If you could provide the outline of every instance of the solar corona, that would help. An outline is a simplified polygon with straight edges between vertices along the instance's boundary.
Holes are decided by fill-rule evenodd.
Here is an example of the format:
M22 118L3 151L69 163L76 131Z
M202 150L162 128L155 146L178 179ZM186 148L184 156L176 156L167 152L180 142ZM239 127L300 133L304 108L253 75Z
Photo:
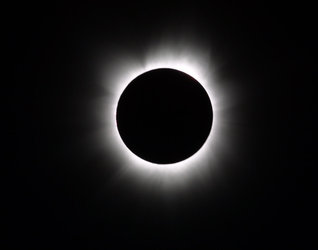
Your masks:
M104 138L102 143L105 150L118 165L119 176L129 176L135 178L140 182L168 187L179 185L190 185L191 179L196 177L205 178L217 165L217 156L222 154L223 143L226 139L222 118L222 105L228 98L222 91L222 86L215 81L213 74L215 70L209 54L203 47L191 45L177 46L167 44L162 46L155 46L148 52L144 54L143 60L123 53L114 53L111 62L107 62L100 68L102 77L100 81L106 93L104 98L99 102L100 110L99 117L104 123L104 128L100 135ZM194 88L204 96L194 112L202 115L196 118L202 120L203 124L201 128L205 131L197 141L193 137L194 146L189 152L185 152L184 156L168 157L164 159L164 154L168 155L173 148L172 141L161 139L160 134L156 135L155 143L145 143L150 138L145 131L148 127L141 120L145 114L136 112L141 104L126 104L127 112L127 118L129 113L131 123L141 122L132 128L141 128L140 123L144 128L134 131L142 134L136 142L141 144L135 147L128 141L134 136L132 131L124 127L124 112L120 107L124 95L128 95L129 90L141 78L162 70L174 74L184 77L193 84ZM166 85L167 92L164 97L173 100L177 100L188 97L178 93L179 85L170 88L176 81L158 81L151 87L151 82L146 80L142 91L148 90L149 100L144 102L143 107L147 107L156 93L155 89ZM190 129L191 120L182 119L185 128ZM151 126L155 127L159 117L151 117ZM179 141L176 145L182 145L181 141L186 133L181 133L177 135ZM173 131L179 133L180 126ZM129 97L140 98L133 94ZM175 92L173 96L169 96L170 92ZM191 110L191 99L188 104ZM155 151L159 147L158 156ZM204 106L205 111L201 112ZM201 99L197 96L196 100ZM171 114L170 118L175 117ZM125 132L129 133L126 137ZM181 106L187 102L184 101ZM184 91L191 91L190 89Z

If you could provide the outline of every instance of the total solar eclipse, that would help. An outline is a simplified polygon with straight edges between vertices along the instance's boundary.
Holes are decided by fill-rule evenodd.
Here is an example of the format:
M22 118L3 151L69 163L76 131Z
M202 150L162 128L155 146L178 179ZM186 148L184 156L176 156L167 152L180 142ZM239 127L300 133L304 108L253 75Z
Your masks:
M121 138L129 150L139 157L146 161L158 164L170 164L182 161L190 157L198 151L202 147L209 135L212 127L213 114L211 102L207 93L201 84L195 79L189 75L178 70L167 68L161 68L148 71L138 76L130 82L121 95L118 102L116 113L117 127Z

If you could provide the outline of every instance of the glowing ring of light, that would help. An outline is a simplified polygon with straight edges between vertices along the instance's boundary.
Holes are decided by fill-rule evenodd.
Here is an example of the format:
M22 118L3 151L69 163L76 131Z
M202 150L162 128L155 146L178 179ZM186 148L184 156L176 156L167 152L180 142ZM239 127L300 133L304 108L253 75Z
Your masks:
M103 103L103 110L105 130L103 132L105 147L113 158L118 162L121 173L130 174L146 179L151 183L155 181L164 185L169 185L184 184L188 179L198 175L204 177L211 169L216 161L215 157L220 153L220 149L215 145L219 144L224 133L222 127L221 107L225 100L224 95L219 91L219 87L213 79L213 73L214 69L208 54L202 48L190 47L176 48L173 46L158 47L153 53L148 53L144 62L139 61L118 53L116 56L117 61L113 62L105 69L102 83L108 96ZM190 157L182 161L175 163L162 165L149 162L140 158L128 149L122 140L118 131L116 121L116 111L118 102L122 93L129 83L138 76L148 71L160 68L169 68L181 71L195 78L205 89L210 99L213 109L213 124L209 135L201 149Z

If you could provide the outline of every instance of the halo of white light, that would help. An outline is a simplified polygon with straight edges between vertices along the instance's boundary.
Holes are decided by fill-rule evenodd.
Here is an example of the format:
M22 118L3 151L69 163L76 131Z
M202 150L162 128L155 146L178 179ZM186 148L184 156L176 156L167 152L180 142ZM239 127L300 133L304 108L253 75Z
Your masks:
M214 76L215 69L210 57L210 51L203 46L183 45L178 44L176 45L166 42L162 46L158 46L145 53L145 57L136 58L127 56L128 53L117 53L113 52L113 58L107 58L112 61L100 68L103 73L101 82L106 92L105 97L101 103L102 107L102 112L100 119L103 119L104 129L102 133L104 145L104 148L118 164L119 175L126 174L136 177L139 182L171 188L180 185L185 186L190 185L191 178L200 177L201 181L206 177L208 173L215 169L218 157L223 149L226 140L224 130L224 122L222 122L222 107L228 98L222 91L221 85L216 83ZM142 159L129 150L122 140L118 131L116 121L116 111L118 102L122 93L131 81L141 74L158 68L169 68L181 71L195 78L204 88L208 94L212 104L213 114L213 119L211 131L204 145L192 156L182 161L171 164L157 164L146 161Z

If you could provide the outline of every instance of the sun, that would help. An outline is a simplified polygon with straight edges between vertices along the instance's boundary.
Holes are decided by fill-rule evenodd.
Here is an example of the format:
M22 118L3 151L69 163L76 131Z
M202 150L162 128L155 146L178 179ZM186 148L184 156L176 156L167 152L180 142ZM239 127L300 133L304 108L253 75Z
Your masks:
M222 104L225 98L219 83L218 85L213 76L215 69L209 54L209 50L205 49L200 46L188 45L170 45L166 43L161 46L154 46L151 50L137 58L128 56L123 53L114 53L115 60L108 62L105 68L101 67L104 71L101 81L107 95L103 102L99 103L102 107L103 112L100 116L104 124L104 131L101 133L104 147L108 155L118 163L118 171L122 174L135 178L143 183L147 183L151 185L161 185L170 188L177 185L190 185L191 179L199 176L203 178L216 168L217 164L217 159L220 154L220 149L218 145L223 138L224 143L222 127ZM129 83L138 76L148 71L162 68L169 68L183 72L191 76L199 82L205 89L210 99L213 109L213 125L209 135L203 146L194 155L180 162L165 165L152 163L144 160L140 158L129 150L122 140L118 131L116 121L116 111L118 102L122 93Z

